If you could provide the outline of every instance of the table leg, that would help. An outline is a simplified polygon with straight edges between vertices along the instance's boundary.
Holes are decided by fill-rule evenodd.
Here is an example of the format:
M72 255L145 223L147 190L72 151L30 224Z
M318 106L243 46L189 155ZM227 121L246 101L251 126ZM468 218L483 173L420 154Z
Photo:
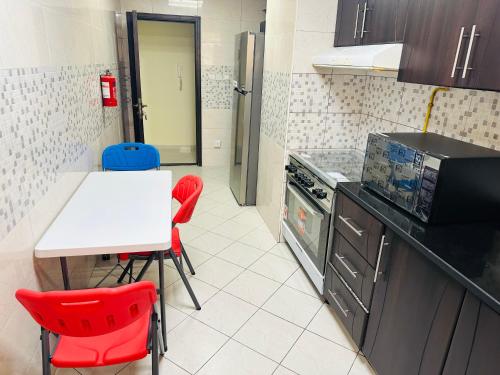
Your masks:
M165 351L167 350L166 325L165 309L164 274L164 250L158 252L159 281L160 309L161 321L162 337Z
M63 279L64 287L65 290L69 290L71 289L70 284L68 273L68 268L67 261L66 257L60 257L60 261Z

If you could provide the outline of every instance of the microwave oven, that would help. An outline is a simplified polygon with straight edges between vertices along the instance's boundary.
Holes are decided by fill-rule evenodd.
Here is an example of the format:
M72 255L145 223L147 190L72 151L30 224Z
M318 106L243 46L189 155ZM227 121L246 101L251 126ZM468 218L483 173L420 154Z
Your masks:
M433 133L375 133L368 136L362 179L363 186L380 195L427 223L450 223L500 220L500 152Z

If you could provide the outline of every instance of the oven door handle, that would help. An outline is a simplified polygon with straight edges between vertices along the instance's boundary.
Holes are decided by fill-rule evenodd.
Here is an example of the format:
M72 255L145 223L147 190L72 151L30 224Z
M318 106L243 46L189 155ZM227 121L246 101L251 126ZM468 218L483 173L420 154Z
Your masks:
M298 199L303 205L307 206L312 215L319 217L322 219L324 218L324 214L319 211L315 210L312 202L308 202L301 194L298 190L289 183L287 185L288 190L296 197L294 198Z

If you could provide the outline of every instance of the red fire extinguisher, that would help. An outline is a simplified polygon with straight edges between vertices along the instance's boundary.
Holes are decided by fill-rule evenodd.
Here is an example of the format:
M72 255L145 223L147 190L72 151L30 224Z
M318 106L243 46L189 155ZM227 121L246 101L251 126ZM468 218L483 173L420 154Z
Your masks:
M106 107L116 107L118 103L117 104L116 87L116 79L108 69L105 74L100 76L101 88L103 104Z

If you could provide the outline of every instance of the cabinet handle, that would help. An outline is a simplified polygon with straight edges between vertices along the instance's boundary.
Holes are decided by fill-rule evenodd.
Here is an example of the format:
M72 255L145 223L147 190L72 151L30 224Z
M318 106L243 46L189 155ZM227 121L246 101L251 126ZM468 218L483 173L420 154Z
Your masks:
M354 278L356 278L358 272L351 269L344 259L346 258L343 256L341 256L337 253L335 253L335 256L344 267L351 275Z
M348 220L350 220L350 218L346 218L340 215L339 214L339 219L343 221L356 235L360 237L362 236L364 231L353 226Z
M360 7L359 3L357 4L356 17L354 29L354 39L356 39L358 26L358 22Z
M455 56L453 67L452 66L451 78L454 78L456 69L457 67L458 60L460 53L462 42L462 41L464 37L464 27L461 28L461 29Z
M364 35L364 33L367 33L367 31L365 31L365 28L366 14L369 9L367 7L367 2L365 2L364 6L363 15L362 28L360 38L362 39Z
M382 236L379 248L376 265L374 279L374 283L376 283L378 278L380 265L382 253L384 246L388 245L389 244L385 242L385 234Z
M332 293L329 289L328 291L329 293L332 298L345 317L348 317L349 310L348 309L344 309L339 301L336 296L337 296L337 293Z
M472 29L469 43L465 62L462 75L463 80L466 76L468 70L472 70L472 68L468 68L471 53L475 37L479 37L480 35L481 34L476 34L476 29L477 25L473 25Z

